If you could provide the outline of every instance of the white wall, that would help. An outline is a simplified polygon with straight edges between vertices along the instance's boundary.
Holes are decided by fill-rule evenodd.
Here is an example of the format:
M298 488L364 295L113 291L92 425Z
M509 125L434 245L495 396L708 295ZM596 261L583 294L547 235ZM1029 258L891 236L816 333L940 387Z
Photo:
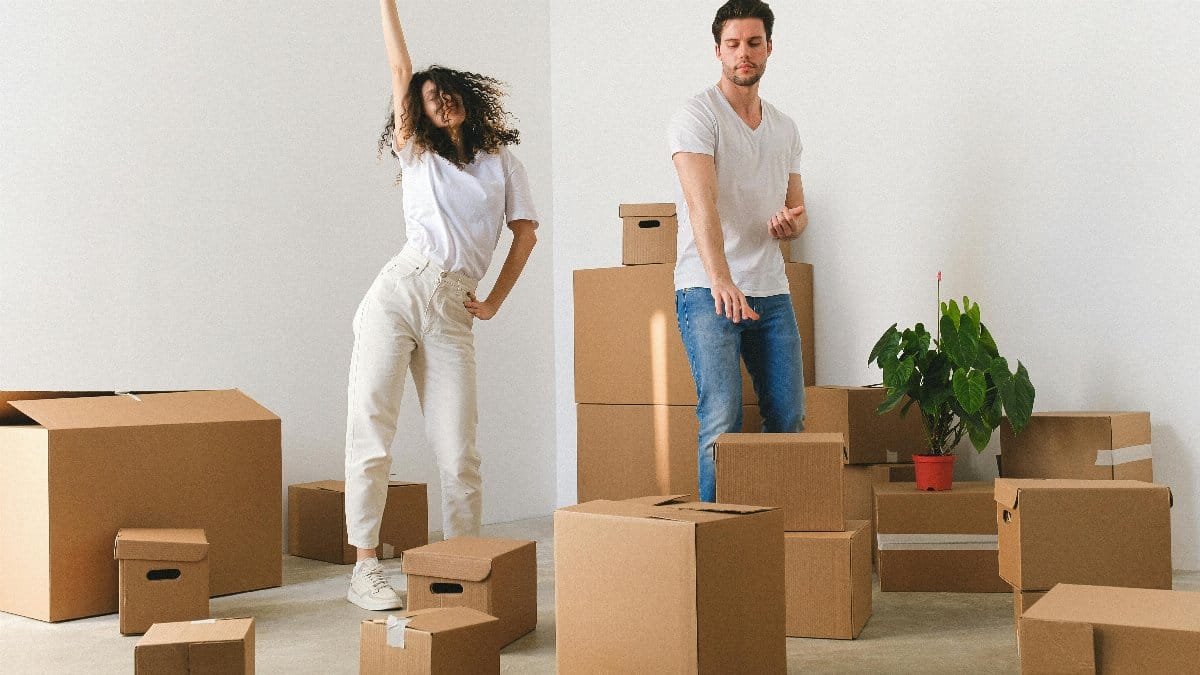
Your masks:
M1200 292L1192 274L1200 248L1200 73L1195 69L1200 5L1184 2L909 2L776 2L775 47L761 93L798 121L805 144L805 182L812 223L796 258L815 264L817 376L820 383L853 384L879 380L865 359L873 342L891 322L935 321L934 274L944 270L943 297L968 295L978 300L1004 355L1025 362L1038 389L1037 409L1151 409L1157 480L1174 487L1175 565L1200 569L1199 431L1191 389L1200 378L1190 323L1200 309ZM670 201L673 178L664 139L667 120L684 98L718 79L709 29L715 1L608 4L554 3L553 44L554 204L560 222L555 243L555 279L559 504L575 500L571 269L619 264L618 202ZM959 478L995 475L993 460L961 452Z
M17 2L0 5L0 389L241 388L283 417L285 483L341 476L346 384L353 311L377 271L403 242L395 165L377 161L375 147L390 92L377 3L314 2ZM401 3L416 66L435 63L485 72L512 83L509 105L525 140L516 151L528 167L544 227L528 269L497 319L477 326L486 522L545 515L555 502L554 432L545 415L553 407L549 22L547 0L500 2ZM402 477L431 483L431 525L441 529L437 476L410 387L393 471ZM485 290L508 248L505 238Z

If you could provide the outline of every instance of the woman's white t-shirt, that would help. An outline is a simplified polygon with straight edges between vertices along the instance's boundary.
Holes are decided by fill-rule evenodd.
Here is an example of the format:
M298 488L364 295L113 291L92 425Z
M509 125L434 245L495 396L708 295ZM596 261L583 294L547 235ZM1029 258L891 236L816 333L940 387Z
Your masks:
M519 219L538 222L526 171L522 163L505 147L494 153L479 152L474 161L461 169L430 149L418 155L411 140L397 154L402 170L403 209L408 243L445 271L461 273L477 280L482 278L488 269L504 226Z

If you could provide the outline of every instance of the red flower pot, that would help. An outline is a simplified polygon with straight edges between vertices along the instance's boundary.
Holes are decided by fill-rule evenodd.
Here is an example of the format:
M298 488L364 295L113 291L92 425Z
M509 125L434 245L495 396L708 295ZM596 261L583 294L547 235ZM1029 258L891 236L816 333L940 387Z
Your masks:
M951 489L953 478L953 467L956 456L952 455L913 455L916 484L917 489L923 491L946 491Z

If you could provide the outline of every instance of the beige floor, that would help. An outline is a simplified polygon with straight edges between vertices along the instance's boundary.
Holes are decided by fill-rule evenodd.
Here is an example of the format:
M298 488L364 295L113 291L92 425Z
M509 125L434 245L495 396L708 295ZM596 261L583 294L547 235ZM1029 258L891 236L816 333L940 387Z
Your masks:
M936 672L1013 673L1018 672L1010 594L881 593L875 590L873 615L859 639L853 641L789 639L787 647L789 672L932 673ZM357 673L359 619L374 615L348 604L344 598L349 568L285 556L284 587L216 599L211 603L214 617L251 616L256 617L258 673L294 673ZM116 615L49 624L0 613L0 673L131 673L133 648L138 638L119 636ZM554 598L552 520L548 517L486 527L485 535L537 540L538 544L539 588L539 623L536 631L507 647L502 654L502 671L514 673L554 673ZM1176 589L1200 591L1200 573L1176 573ZM396 571L398 563L388 562L389 569ZM403 584L403 576L395 575L395 582Z

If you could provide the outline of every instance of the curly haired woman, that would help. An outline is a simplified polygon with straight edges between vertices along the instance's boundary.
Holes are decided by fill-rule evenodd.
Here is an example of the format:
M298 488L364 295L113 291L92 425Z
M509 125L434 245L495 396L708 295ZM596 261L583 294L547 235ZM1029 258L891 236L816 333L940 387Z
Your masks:
M481 518L480 458L476 448L476 370L472 323L494 317L519 277L535 243L537 222L525 169L506 147L519 142L519 132L507 125L508 116L500 104L501 83L490 77L436 66L414 73L394 0L381 0L382 24L392 76L392 106L378 144L399 160L407 243L382 270L362 300L354 321L355 340L349 375L346 456L346 513L348 542L359 550L347 597L353 603L370 611L402 607L402 600L386 579L376 553L405 376L411 371L425 422L425 430L439 465L445 537L478 534ZM478 283L489 267L505 223L513 232L512 244L493 288L483 301L474 295Z

